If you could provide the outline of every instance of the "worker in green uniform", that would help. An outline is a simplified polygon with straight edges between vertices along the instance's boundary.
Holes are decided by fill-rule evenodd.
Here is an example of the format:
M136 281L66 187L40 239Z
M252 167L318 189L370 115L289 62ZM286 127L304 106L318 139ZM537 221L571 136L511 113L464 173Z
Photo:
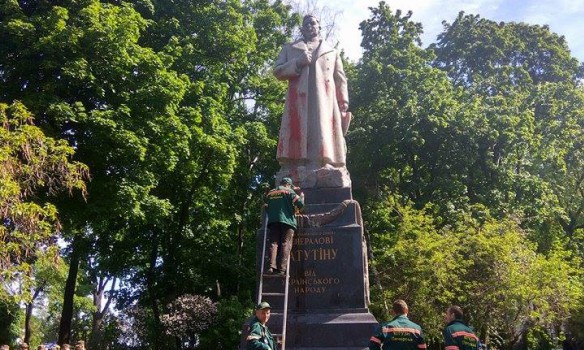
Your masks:
M370 350L413 350L426 349L426 343L425 343L421 327L417 324L409 320L407 316L409 310L405 300L397 299L392 306L392 312L395 316L392 320L379 326L374 335L370 338L369 347Z
M480 343L472 328L467 325L463 322L463 311L458 305L451 305L446 311L444 317L444 321L446 325L445 329L443 330L443 334L445 345L445 350L478 350Z
M277 273L285 276L292 245L294 232L297 227L297 223L295 215L296 209L301 209L304 205L304 194L297 195L291 178L285 176L281 181L279 186L269 191L265 198L265 204L267 208L269 235L269 267L266 273Z
M247 341L247 350L277 350L277 345L271 333L266 325L270 317L271 307L265 300L256 306L255 316L251 321L248 332Z

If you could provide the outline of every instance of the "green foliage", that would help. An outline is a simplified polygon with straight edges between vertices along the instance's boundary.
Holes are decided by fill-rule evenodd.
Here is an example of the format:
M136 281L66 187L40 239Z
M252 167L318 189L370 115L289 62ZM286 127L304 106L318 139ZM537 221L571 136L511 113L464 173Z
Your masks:
M575 304L573 308L572 317L568 323L566 328L566 332L565 336L566 340L573 344L575 343L584 344L584 309L580 306L584 304L584 298L580 296L580 300Z
M18 304L12 299L0 299L0 343L3 344L14 345L15 340L20 334L18 323Z
M434 219L427 210L414 210L411 202L389 195L385 200L376 202L371 208L367 205L365 222L372 243L374 259L372 263L376 268L378 274L374 278L378 287L375 291L373 303L390 303L397 298L406 299L411 310L410 317L416 321L421 321L430 339L437 337L441 322L440 315L441 308L461 292L460 286L461 278L451 272L463 267L459 266L460 262L452 257L456 255L457 238L443 235L435 228ZM379 319L388 319L390 314L378 315Z
M0 101L23 101L0 106L0 212L29 225L0 225L0 236L13 239L0 247L2 262L25 288L20 300L29 301L45 280L43 296L49 299L49 311L38 314L36 333L55 334L62 306L63 270L51 276L50 267L66 267L57 257L53 238L58 228L69 245L64 251L74 272L81 261L73 298L72 339L85 337L84 328L100 325L101 346L111 349L181 348L174 337L164 335L164 315L171 315L173 301L183 294L197 294L218 301L218 322L197 334L200 348L234 348L241 338L237 331L250 311L246 303L254 289L255 237L264 187L277 169L274 152L286 85L272 77L269 67L301 18L283 2L263 0L244 1L158 0L124 2L91 0L50 2L5 0L0 2ZM411 317L421 322L432 341L439 341L442 309L453 302L462 305L481 336L497 348L557 346L552 330L568 330L581 340L583 232L583 165L584 95L578 63L570 54L564 39L543 26L494 22L461 13L429 49L419 48L422 25L382 2L361 25L363 60L345 66L350 78L351 108L355 116L347 139L353 191L362 203L373 255L372 309L380 319L388 318L384 303L400 296L411 304ZM116 298L116 314L98 313L89 295L98 291L100 279L120 279L119 287L109 297ZM79 194L89 168L92 176L85 201ZM63 188L75 195L52 197ZM5 322L20 323L10 311ZM5 292L0 300L13 300Z
M242 303L234 297L223 299L218 302L218 313L216 322L214 327L211 327L200 335L200 340L199 349L208 349L212 348L219 349L230 349L238 347L241 340L241 329L246 318L253 313L249 306Z
M0 291L0 299L6 298L6 294L12 283L18 282L22 284L23 293L18 293L17 301L32 302L30 288L37 278L43 279L46 271L54 268L58 259L56 243L56 236L60 226L57 217L57 211L49 196L67 190L71 192L75 190L85 191L84 181L87 177L87 167L80 163L70 161L74 149L65 142L48 137L37 127L32 124L33 116L22 103L16 102L11 105L0 104L0 150L0 218L3 223L0 227L1 244L0 249L0 266L2 273L0 277L3 287Z
M44 343L55 341L54 335L57 334L58 328L56 321L60 316L60 307L62 304L63 294L62 290L65 283L68 267L67 263L59 257L54 261L45 261L51 256L45 256L45 259L35 262L35 282L33 286L34 290L40 292L34 302L33 322L35 326L32 333L33 337L36 337Z
M430 201L439 205L438 214L447 222L454 220L473 203L482 203L496 215L520 217L524 225L540 232L536 237L542 250L548 249L557 232L552 228L559 223L569 237L581 223L581 192L578 188L581 167L580 153L582 138L582 90L577 86L578 72L577 61L571 57L563 39L549 32L549 28L516 24L493 23L475 16L461 16L451 25L447 25L437 44L425 51L415 46L420 30L398 11L394 16L383 2L379 8L372 9L372 18L362 23L364 55L357 67L354 107L357 118L349 138L351 152L359 154L377 154L374 160L351 156L358 196L365 198L386 187L404 194L421 208ZM448 73L448 79L428 66L430 64Z
M457 304L466 309L468 317L482 339L504 339L504 343L493 342L499 348L511 345L534 327L553 329L562 326L582 295L582 274L580 267L581 261L557 244L548 257L537 253L535 245L528 242L522 229L515 222L494 220L483 208L476 208L474 215L467 217L455 226L446 226L438 229L430 208L415 210L410 203L401 204L394 196L378 204L371 210L371 219L385 224L369 224L370 236L373 243L374 265L378 272L377 279L381 294L374 295L375 304L400 298L407 300L411 307L411 318L420 321L426 330L429 339L439 341L442 321L440 315L449 304Z
M375 197L379 189L386 187L409 197L421 207L433 198L441 198L435 202L458 208L464 205L464 200L460 198L465 187L457 181L454 167L460 167L463 159L458 157L454 151L458 136L461 132L454 123L459 109L455 92L445 74L429 65L434 55L416 46L421 30L420 25L409 21L411 14L402 17L399 10L394 16L387 5L381 2L379 8L372 9L372 18L361 23L363 38L362 46L365 50L362 61L357 64L355 75L357 80L352 83L352 108L356 118L348 137L350 154L348 158L357 196L364 200L370 196ZM365 154L376 154L374 158L358 156Z
M544 82L557 82L574 81L580 75L578 60L571 55L564 37L551 32L548 26L529 25L524 23L505 23L483 19L478 15L466 15L462 11L452 24L444 23L444 31L439 35L436 43L430 46L436 53L438 58L434 64L446 70L456 85L471 86L482 86L484 92L500 93L505 91L497 85L508 84L517 86L537 84ZM464 61L459 59L465 57Z
M549 335L546 330L539 327L534 327L528 331L526 342L527 349L542 350L551 350L555 348L555 341Z
M468 176L475 184L466 184L472 200L484 203L496 212L521 218L524 225L540 232L534 239L539 242L541 251L549 248L557 233L552 229L559 223L569 238L582 223L582 193L579 188L582 165L581 155L584 106L580 84L581 74L577 60L571 56L564 38L550 32L547 26L532 26L522 23L498 23L461 12L453 24L444 24L444 31L430 48L438 55L432 64L446 71L453 84L464 89L466 105L473 105L473 113L467 115L468 126L475 124L473 129L468 128L472 153L465 154L465 158L472 166Z
M92 175L87 203L63 199L59 205L65 216L63 230L68 240L81 231L71 248L91 264L81 264L89 276L115 276L127 279L133 286L117 293L119 305L129 305L138 300L152 308L149 322L153 335L160 331L159 316L176 296L187 293L213 295L214 290L231 295L241 291L246 296L250 295L252 269L243 267L253 254L253 245L246 244L254 234L257 224L258 183L271 176L276 163L271 154L284 87L269 75L269 63L298 20L283 3L259 0L250 2L162 1L129 4L107 3L89 0L27 7L15 2L5 4L1 11L0 39L2 97L21 99L42 113L41 125L49 132L66 139L76 147L75 158L89 165ZM217 251L228 252L225 259L217 260ZM153 343L166 340L150 337ZM250 187L257 195L249 196Z
M582 221L581 161L583 114L578 62L570 54L564 40L543 27L511 23L497 23L461 13L452 25L446 25L436 44L424 51L418 47L420 27L398 11L394 15L384 2L362 23L364 56L355 68L353 108L357 117L348 138L353 179L357 196L368 204L365 213L373 252L376 282L373 292L375 312L381 312L383 303L397 297L406 298L412 305L412 316L422 321L431 338L438 340L441 321L437 316L451 302L468 308L471 321L482 337L498 348L507 348L539 339L541 347L550 330L569 326L568 317L582 308L581 240L576 237ZM362 155L376 154L373 159ZM545 329L546 335L535 335ZM430 292L426 280L433 286Z

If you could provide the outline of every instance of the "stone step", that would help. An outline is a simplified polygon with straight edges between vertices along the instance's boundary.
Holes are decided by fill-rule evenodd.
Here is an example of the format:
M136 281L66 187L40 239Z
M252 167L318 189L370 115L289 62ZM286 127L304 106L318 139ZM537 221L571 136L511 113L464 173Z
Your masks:
M367 349L369 339L374 332L378 324L374 317L367 311L361 312L319 313L288 314L286 334L286 350L356 350ZM272 313L267 325L274 337L278 339L282 331L282 314ZM245 342L242 342L240 349L245 349Z
M290 314L288 315L286 336L287 350L296 349L292 346L302 344L303 348L310 344L310 349L323 348L329 349L333 348L346 349L366 349L368 345L370 336L372 335L378 325L372 314L366 312L362 313L326 313Z

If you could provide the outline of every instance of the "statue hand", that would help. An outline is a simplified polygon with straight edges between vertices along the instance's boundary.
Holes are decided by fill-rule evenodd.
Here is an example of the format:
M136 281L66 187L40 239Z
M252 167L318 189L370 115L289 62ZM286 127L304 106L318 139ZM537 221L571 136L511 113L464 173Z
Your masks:
M312 56L311 52L307 51L304 51L299 60L300 66L301 68L310 64L312 60Z
M347 102L342 102L339 106L340 110L342 113L346 113L348 110L349 105L348 104Z

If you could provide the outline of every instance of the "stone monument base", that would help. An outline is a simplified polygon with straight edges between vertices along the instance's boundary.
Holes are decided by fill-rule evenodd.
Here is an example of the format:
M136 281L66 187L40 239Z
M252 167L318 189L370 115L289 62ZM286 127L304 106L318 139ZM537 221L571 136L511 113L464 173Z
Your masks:
M290 177L294 180L294 184L304 189L309 188L350 188L351 184L350 174L345 166L339 167L334 167L327 165L320 168L313 168L306 166L286 167L282 167L276 175L276 183L279 184L281 179L285 177Z
M378 324L373 316L367 309L351 310L344 309L337 312L312 312L308 311L288 314L286 342L286 350L367 350L369 339L374 332ZM282 328L282 314L278 312L273 312L268 324L269 329L273 332ZM245 349L245 341L242 340L241 349ZM244 326L249 324L253 318L249 318Z
M310 312L299 314L289 314L289 326L287 331L286 348L288 350L345 349L358 350L367 349L368 340L373 333L378 323L369 311L365 309L363 310L354 310L350 314L348 310L342 310L342 313L324 313ZM302 347L295 346L295 344L303 344Z
M352 200L351 187L317 187L305 189L305 207L302 214L297 216L299 227L294 236L290 260L288 303L285 344L286 350L362 350L368 347L369 339L379 324L368 310L369 292L366 247L363 232L361 212L358 202ZM260 276L261 265L267 263L261 259L264 230L257 230L257 279L262 281L263 300L269 302L272 307L272 315L267 325L273 334L281 334L283 321L284 298L273 296L285 290L285 280L284 276L269 275ZM337 172L329 172L330 178L342 179L342 171L337 168ZM245 349L245 338L243 338L240 349ZM295 184L299 184L299 179L293 176ZM317 176L319 171L315 171L309 176ZM281 174L277 176L290 176L290 173ZM245 325L242 336L247 335ZM302 183L303 190L307 184ZM249 324L251 318L245 323Z

